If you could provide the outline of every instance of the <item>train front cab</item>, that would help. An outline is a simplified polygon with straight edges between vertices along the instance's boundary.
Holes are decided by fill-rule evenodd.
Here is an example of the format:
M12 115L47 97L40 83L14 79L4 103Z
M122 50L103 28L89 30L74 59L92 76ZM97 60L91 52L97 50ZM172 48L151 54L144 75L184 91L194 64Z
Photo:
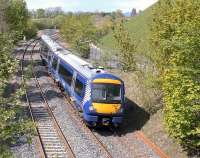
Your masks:
M124 93L125 95L124 85L123 81L116 77L110 74L106 74L106 78L94 78L91 83L91 100L84 105L85 112L84 113L84 118L89 126L104 125L108 126L109 125L113 125L117 128L122 122L124 110Z

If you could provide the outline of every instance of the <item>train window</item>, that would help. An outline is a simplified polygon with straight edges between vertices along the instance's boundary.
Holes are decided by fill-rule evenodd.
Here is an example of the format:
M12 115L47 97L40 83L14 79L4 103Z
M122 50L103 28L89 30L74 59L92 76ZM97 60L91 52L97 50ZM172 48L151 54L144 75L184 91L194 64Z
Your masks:
M56 57L53 58L52 66L55 71L57 67L57 61L58 61Z
M77 79L76 78L75 87L75 92L81 97L83 97L83 93L81 92L83 92L84 84Z
M65 81L66 82L70 85L71 85L71 81L72 81L73 74L60 64L59 67L59 74L62 75L62 76Z
M48 61L52 60L51 59L51 55L48 55Z
M97 84L93 84L93 89L92 96L93 102L102 103L108 103L119 104L121 100L121 89L120 85L110 84L99 83Z

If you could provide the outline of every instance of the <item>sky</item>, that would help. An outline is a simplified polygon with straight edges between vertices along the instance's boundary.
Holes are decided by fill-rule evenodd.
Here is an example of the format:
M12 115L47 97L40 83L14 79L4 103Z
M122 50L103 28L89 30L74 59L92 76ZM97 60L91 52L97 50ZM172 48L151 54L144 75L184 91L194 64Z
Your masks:
M26 0L28 7L28 9L48 8L51 7L62 7L63 10L67 12L70 11L76 12L79 11L91 11L89 12L98 11L103 11L107 12L114 11L118 9L122 10L124 12L129 12L133 9L131 8L135 8L138 10L143 10L147 8L156 2L158 1L156 0Z

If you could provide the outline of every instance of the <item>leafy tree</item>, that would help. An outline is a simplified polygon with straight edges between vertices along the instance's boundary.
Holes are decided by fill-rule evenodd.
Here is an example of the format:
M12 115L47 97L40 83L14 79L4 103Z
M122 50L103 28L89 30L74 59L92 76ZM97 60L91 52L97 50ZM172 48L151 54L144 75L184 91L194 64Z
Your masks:
M0 149L0 154L2 157L6 157L10 156L10 154L8 146L16 142L17 139L22 135L29 135L34 132L32 132L31 124L28 118L25 119L24 115L22 115L22 109L19 101L22 94L21 91L17 91L17 92L10 95L10 97L7 93L7 90L6 90L11 78L16 71L17 65L17 64L16 60L12 57L11 53L14 45L13 44L14 41L12 39L13 37L5 33L4 34L0 34L0 66L0 114L1 112L0 119L0 140L1 144Z
M97 40L96 37L96 29L92 23L90 17L91 19L90 15L84 14L76 14L78 15L73 14L73 15L67 15L64 23L61 27L61 31L64 37L67 41L67 42L71 43L74 48L79 51L81 56L87 58L89 54L89 44L90 42L94 42Z
M28 40L29 39L34 38L37 34L38 29L35 23L34 24L32 20L28 20L27 25L25 32L24 32Z
M57 28L60 28L62 26L63 22L65 19L65 15L57 15L56 17L55 15L54 22L54 23Z
M124 18L124 16L121 10L119 10L119 9L111 13L111 15L113 19L114 20L118 21Z
M125 29L122 21L117 24L117 25L114 32L114 37L116 40L117 41L120 52L121 53L119 53L123 69L126 71L132 71L136 70L136 62L135 58L136 52L136 47L137 49L135 42L130 36L129 34Z
M185 0L160 0L155 8L152 29L152 42L156 52L152 52L159 71L163 89L165 108L165 121L166 127L170 135L177 139L183 146L196 151L199 151L200 147L200 50L200 1L194 0L189 1Z
M14 59L12 54L15 42L17 42L18 36L25 32L27 24L26 5L24 1L19 0L15 0L5 1L1 0L2 7L6 1L6 7L4 7L4 11L2 15L6 22L9 27L9 32L3 31L3 33L0 33L0 114L1 112L0 119L0 143L1 141L0 150L0 157L10 157L12 156L9 149L10 145L15 143L18 138L23 135L27 136L33 133L32 127L33 125L28 118L25 117L22 111L23 110L20 104L20 99L22 95L22 90L8 94L7 89L13 76L16 72L18 62Z
M45 18L45 10L43 9L38 9L37 8L36 13L38 19L41 18Z
M8 6L8 1L6 0L0 0L0 33L2 33L6 31L7 31L7 27L8 27L6 22L5 15L5 11Z
M28 20L28 11L26 7L26 2L23 0L9 0L9 4L6 10L6 19L9 26L10 31L14 31L19 35L23 35L26 29Z

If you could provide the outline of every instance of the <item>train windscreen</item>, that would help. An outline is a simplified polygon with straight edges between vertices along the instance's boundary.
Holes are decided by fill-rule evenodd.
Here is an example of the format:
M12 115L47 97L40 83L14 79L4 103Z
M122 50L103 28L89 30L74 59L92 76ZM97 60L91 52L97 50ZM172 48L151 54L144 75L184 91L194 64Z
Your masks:
M95 83L94 85L93 83L92 98L93 102L98 103L108 103L117 104L121 103L121 92L120 87L122 86L115 84L111 84L99 83Z

